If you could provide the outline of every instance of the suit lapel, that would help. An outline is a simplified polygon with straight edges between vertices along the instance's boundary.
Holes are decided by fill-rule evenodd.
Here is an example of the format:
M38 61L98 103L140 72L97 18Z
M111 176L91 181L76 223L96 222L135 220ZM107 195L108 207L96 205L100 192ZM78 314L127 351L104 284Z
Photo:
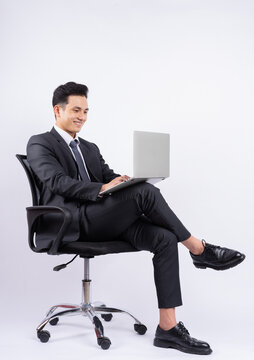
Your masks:
M69 147L66 143L66 142L55 129L54 127L53 127L50 132L55 138L62 146L64 150L68 153L68 154L73 160L73 157L71 151Z
M75 172L78 172L78 167L76 162L73 156L69 147L66 142L54 128L54 126L49 133L50 134L54 137L54 138L60 145L63 150L65 155L66 155L69 161L70 162L68 163L73 165L73 171L75 168Z
M94 178L97 182L101 182L101 179L96 176L96 172L95 165L96 162L94 156L95 156L92 149L89 147L87 145L82 138L83 141L81 142L80 140L80 149L82 153L84 159L88 170L89 172Z
M87 146L87 145L83 139L81 140L83 140L80 144L80 148L88 170L90 175L92 175L93 178L94 176L95 181L101 182L101 179L97 178L99 177L95 175L96 172L94 168L94 160L91 148ZM62 147L65 152L65 154L69 156L69 158L75 167L76 168L78 169L77 166L76 162L73 156L69 147L66 143L65 141L55 129L54 127L53 127L50 132Z

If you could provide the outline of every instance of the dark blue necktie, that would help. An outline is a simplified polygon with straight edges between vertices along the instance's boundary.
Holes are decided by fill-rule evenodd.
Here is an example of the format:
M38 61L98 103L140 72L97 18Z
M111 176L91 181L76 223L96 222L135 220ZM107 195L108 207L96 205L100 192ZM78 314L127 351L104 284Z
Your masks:
M80 176L83 181L90 181L82 159L78 149L77 147L78 145L77 141L73 140L70 143L70 147L71 147L75 157L78 167Z

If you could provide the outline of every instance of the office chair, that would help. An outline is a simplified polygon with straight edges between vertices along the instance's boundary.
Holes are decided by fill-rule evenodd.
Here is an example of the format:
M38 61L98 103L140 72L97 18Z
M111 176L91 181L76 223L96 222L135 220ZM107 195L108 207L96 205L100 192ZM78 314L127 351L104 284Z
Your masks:
M67 209L53 206L43 206L39 205L39 201L40 191L38 187L33 173L25 155L15 154L22 165L28 178L32 195L33 206L27 207L28 235L29 246L34 252L41 253L45 252L50 255L71 254L75 254L74 258L66 264L56 266L53 270L58 271L64 268L78 256L84 260L84 278L82 281L82 300L80 305L74 304L58 304L51 307L43 320L36 329L38 338L44 343L48 342L50 335L49 331L43 329L48 323L53 326L56 325L61 317L67 315L80 315L87 316L92 323L94 327L98 345L104 350L109 348L111 344L110 339L104 335L104 329L101 321L97 315L98 313L106 322L112 319L112 313L124 313L132 317L135 322L134 329L138 334L142 335L146 333L147 329L140 321L128 312L112 307L108 307L103 303L96 302L92 303L90 297L90 290L91 282L89 268L89 261L96 256L117 253L130 252L139 251L126 242L117 240L105 242L87 242L82 239L69 243L62 243L63 236L72 219L71 214ZM52 245L47 249L38 249L34 240L34 236L36 232L36 227L39 217L50 213L62 214L63 218L62 225L55 239L52 239Z

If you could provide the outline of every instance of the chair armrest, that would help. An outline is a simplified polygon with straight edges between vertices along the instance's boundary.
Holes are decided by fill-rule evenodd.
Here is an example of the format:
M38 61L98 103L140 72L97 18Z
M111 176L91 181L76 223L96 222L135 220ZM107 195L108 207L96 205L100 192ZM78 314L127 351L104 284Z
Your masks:
M26 208L27 212L27 216L29 236L29 245L32 250L36 252L45 252L45 250L38 250L34 244L34 241L33 241L36 228L36 220L41 216L46 214L55 213L63 215L63 221L60 229L49 250L47 250L47 253L53 255L58 254L58 250L64 236L66 230L71 222L72 218L71 212L67 209L62 208L53 206L34 206Z

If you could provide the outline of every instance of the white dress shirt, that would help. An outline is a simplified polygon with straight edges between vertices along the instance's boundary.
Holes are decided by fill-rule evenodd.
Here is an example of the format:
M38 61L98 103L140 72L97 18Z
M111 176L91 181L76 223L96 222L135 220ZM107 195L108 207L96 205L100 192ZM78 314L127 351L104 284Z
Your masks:
M80 142L78 137L76 133L75 138L74 138L69 134L67 132L60 128L55 124L54 127L55 129L59 134L65 141L70 149L73 156L76 162L76 160L74 154L71 147L70 146L70 142L74 140L78 143L78 145L77 147L80 154L86 171L89 179L91 180L87 169L86 164L79 146Z

